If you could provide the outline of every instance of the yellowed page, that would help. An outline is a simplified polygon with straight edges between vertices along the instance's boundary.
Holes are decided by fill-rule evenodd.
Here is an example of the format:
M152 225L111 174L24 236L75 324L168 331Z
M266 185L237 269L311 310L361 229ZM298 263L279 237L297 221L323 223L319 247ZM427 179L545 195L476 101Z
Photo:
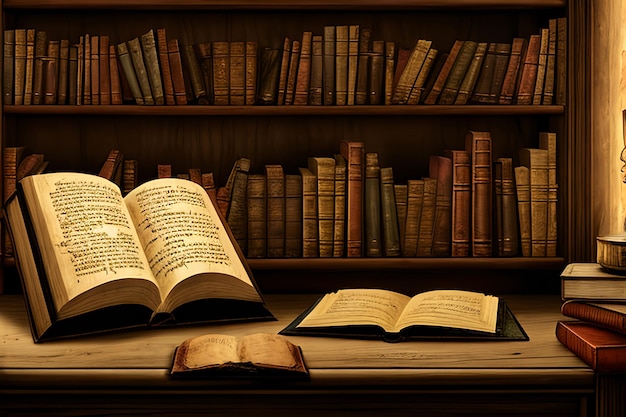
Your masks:
M200 185L188 180L173 178L152 180L139 186L129 193L125 198L127 206L136 225L137 232L150 266L161 290L163 300L175 285L191 276L203 273L219 273L232 276L252 287L253 285L224 227L219 220L217 212L206 192Z
M268 365L272 367L278 367L291 368L295 367L297 363L292 350L294 347L285 336L267 333L257 333L242 337L240 344L239 355L241 362L250 362L259 365Z
M208 334L195 337L185 342L189 344L183 363L187 368L196 369L210 366L214 366L230 362L239 363L238 346L238 338L234 336L215 334Z
M490 332L495 332L497 319L498 298L480 293L460 290L436 290L418 294L411 299L398 321L396 331L411 325L432 325Z
M51 173L26 177L22 182L29 207L34 208L29 210L37 236L59 318L75 315L98 306L131 302L138 294L109 291L105 296L78 299L77 304L63 309L65 304L92 289L123 278L134 278L155 282L138 240L129 214L124 204L120 191L114 183L95 175L71 173ZM148 306L155 307L159 300L154 299Z
M349 325L378 325L387 331L394 331L394 326L404 307L409 301L411 297L391 291L376 289L346 289L333 293L327 294L297 327L319 327Z

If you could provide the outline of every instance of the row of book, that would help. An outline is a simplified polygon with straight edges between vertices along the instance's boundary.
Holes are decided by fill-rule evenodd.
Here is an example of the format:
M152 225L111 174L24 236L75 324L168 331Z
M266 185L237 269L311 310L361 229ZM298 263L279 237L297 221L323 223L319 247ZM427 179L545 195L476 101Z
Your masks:
M4 33L4 104L26 105L35 104L66 104L75 105L132 103L146 105L212 104L217 105L326 105L435 104L565 104L566 22L565 18L549 19L547 27L528 37L516 37L509 43L456 40L449 51L438 50L431 40L418 39L412 48L404 48L396 41L374 39L371 29L353 25L327 25L321 35L306 30L299 39L284 38L282 48L263 47L255 41L219 41L179 44L178 39L168 37L165 28L153 29L130 40L115 41L107 35L83 34L75 44L66 39L49 39L45 31L32 29L7 29Z

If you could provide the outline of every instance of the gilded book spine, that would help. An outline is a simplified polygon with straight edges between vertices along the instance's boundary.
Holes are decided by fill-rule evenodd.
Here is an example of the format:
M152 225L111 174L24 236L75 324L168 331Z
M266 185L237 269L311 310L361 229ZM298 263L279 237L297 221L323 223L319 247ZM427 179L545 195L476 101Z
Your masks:
M547 221L548 203L548 151L544 149L526 148L520 149L520 164L529 168L530 188L531 240L531 256L546 256Z
M489 132L480 132L472 131L467 134L466 139L466 150L470 151L471 162L472 182L471 193L472 197L471 222L471 231L472 255L476 257L485 257L492 256L492 164L492 149L491 136Z
M315 174L307 168L299 168L302 179L302 206L303 228L302 232L303 236L303 257L307 258L314 257L319 257L318 230L317 207L318 203L317 194L317 180Z
M228 87L230 96L229 99L229 104L234 105L245 105L246 77L245 50L246 52L245 42L239 41L231 41L229 44L229 83Z
M347 257L359 257L363 256L363 199L365 151L363 142L355 141L342 141L340 144L340 152L346 160L347 170L347 207L346 214L347 218L346 237L346 253Z
M445 153L452 160L452 189L451 252L451 257L468 257L470 253L471 220L471 162L470 153L465 150L450 150Z
M333 257L334 230L334 222L335 194L334 190L335 182L335 162L334 158L328 157L310 157L308 160L308 167L317 178L317 203L319 254L320 257Z
M365 169L364 208L365 240L365 255L369 257L380 257L382 254L381 229L381 207L380 184L380 167L378 164L378 154L373 152L369 152L365 154Z

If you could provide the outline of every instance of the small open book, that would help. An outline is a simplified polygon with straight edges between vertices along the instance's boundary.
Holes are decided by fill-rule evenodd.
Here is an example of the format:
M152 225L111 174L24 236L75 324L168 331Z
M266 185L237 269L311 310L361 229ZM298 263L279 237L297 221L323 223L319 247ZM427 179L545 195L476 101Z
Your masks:
M290 342L286 337L268 333L257 333L240 337L221 334L207 334L186 339L176 348L171 371L172 377L274 377L292 377L296 378L307 377L308 373L300 347Z
M443 338L513 340L528 340L527 336L502 299L495 296L463 290L436 290L420 293L412 297L396 292L380 289L345 289L325 295L284 329L279 333L287 335L301 335L343 337L347 338L380 339L391 342L415 339L432 338L438 339Z

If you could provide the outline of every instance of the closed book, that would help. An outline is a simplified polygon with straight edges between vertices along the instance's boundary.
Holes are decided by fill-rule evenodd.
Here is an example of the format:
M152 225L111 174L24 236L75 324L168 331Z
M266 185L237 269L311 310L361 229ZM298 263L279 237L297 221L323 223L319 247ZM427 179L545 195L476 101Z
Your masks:
M424 104L428 96L432 90L437 79L445 64L447 60L449 55L449 51L440 51L436 56L433 63L425 82L420 96L420 104Z
M561 297L563 301L571 300L573 299L587 301L601 301L606 302L611 301L622 302L626 300L626 275L619 274L608 270L604 268L598 263L570 263L565 267L561 273Z
M303 221L302 176L299 174L285 174L285 257L290 258L297 258L302 257L303 236L302 235Z
M345 253L346 242L345 241L346 212L347 184L347 166L346 159L340 154L334 154L335 164L334 203L334 228L333 257L343 257Z
M27 33L26 29L15 29L14 34L15 43L14 48L14 66L13 71L14 71L12 84L13 86L13 92L12 103L16 105L23 105L24 103L25 76L27 57L26 35Z
M100 86L99 84L100 104L105 105L111 105L111 81L109 55L109 35L99 35L99 78Z
M271 48L264 48L261 52L259 66L259 74L257 103L264 105L277 105L278 78L280 73L280 62L281 52L279 49Z
M424 39L419 39L416 43L402 72L395 88L392 100L392 104L407 104L414 84L422 66L431 47L432 41Z
M220 211L226 219L228 216L228 212L230 208L230 204L235 180L239 166L239 165L243 163L247 165L248 161L246 158L238 158L233 164L233 165L225 183L222 187L219 187L216 200Z
M14 73L15 51L15 29L8 29L4 30L3 45L3 103L9 105L14 103L14 79L15 71Z
M366 152L365 157L364 199L364 219L365 235L364 252L366 257L378 257L382 256L381 213L380 178L380 167L378 161L378 154L374 152Z
M547 236L548 196L548 151L545 149L529 148L523 148L519 150L520 166L526 166L529 170L531 233L531 256L546 256Z
M348 78L349 44L350 29L348 25L336 25L335 42L335 104L340 105L345 105L349 102L347 100L348 90Z
M138 185L138 160L134 159L124 159L123 163L122 178L122 191L124 195L128 194L131 191Z
M399 235L399 226L397 214L394 185L393 172L392 167L380 167L381 201L381 216L382 238L382 254L386 257L393 257L400 256L401 253Z
M245 60L246 46L244 41L231 41L229 44L229 83L228 87L229 93L229 105L245 105L246 79L246 67Z
M83 100L84 84L85 71L84 46L84 36L79 36L79 40L76 45L76 52L77 56L76 60L77 64L76 79L76 104L80 105L84 104ZM132 68L132 62L126 43L123 43L124 48L131 68ZM141 104L143 104L143 98L141 98ZM137 84L137 89L139 90L138 82ZM132 73L134 74L134 69L132 69ZM120 53L120 59L121 57L121 51Z
M557 226L558 206L557 208L558 196L557 169L557 155L556 157L557 146L556 142L557 140L556 133L552 132L539 132L539 148L547 150L548 178L548 202L546 240L546 256L555 257L557 253Z
M348 49L347 88L346 105L355 105L357 77L359 61L359 49L360 27L359 25L349 25L348 28L349 31L348 36Z
M539 54L537 62L537 72L532 102L533 105L538 105L542 103L545 81L547 62L549 43L549 28L542 28L540 32L540 41Z
M622 302L598 302L586 301L575 299L571 299L562 303L561 308L561 313L566 316L577 319L616 331L621 333L626 334L626 299Z
M164 97L165 97L165 104L170 105L176 105L175 100L171 66L169 61L168 44L167 33L165 28L157 28L157 43L158 57L161 70L162 81Z
M213 101L215 105L230 105L230 94L229 90L230 82L230 46L228 41L216 41L212 43L213 67Z
M96 105L100 105L100 58L99 43L100 35L90 35L90 54L85 57L90 56L90 82L91 100L91 104Z
M453 176L453 167L452 160L448 157L432 155L429 160L429 177L437 179L437 189L435 207L432 253L432 257L446 257L451 255L452 217L452 198Z
M17 188L17 175L18 165L20 164L25 148L24 146L8 146L3 151L2 163L3 181L3 201L6 202L13 195Z
M505 157L501 157L496 160L494 172L495 206L495 219L497 255L501 257L506 257L517 256L519 247L517 204L516 191L514 183L513 163L512 158Z
M58 40L50 40L48 44L46 57L42 57L43 63L43 75L44 79L43 92L44 96L43 100L43 104L57 104L59 70L58 66L59 58L59 52L60 44Z
M302 208L303 228L302 232L303 236L303 258L319 257L319 251L318 236L319 232L318 228L317 207L318 203L317 194L317 179L314 173L310 169L301 166L299 170L302 180Z
M285 174L282 166L278 164L267 164L265 169L267 200L267 258L281 258L285 256Z
M335 183L335 159L331 157L308 157L308 167L316 177L317 181L317 206L318 232L319 257L333 257L335 195L334 191Z
M68 71L67 104L72 105L77 105L77 88L78 66L78 49L77 45L70 45L69 48ZM112 44L111 47L116 48ZM117 54L114 50L114 52L117 57Z
M44 63L42 58L46 56L47 50L48 39L46 31L37 30L35 34L34 64L33 71L32 104L38 105L40 104L44 104L44 72L43 67Z
M356 73L356 87L355 91L354 104L361 105L368 103L369 89L370 66L372 47L372 30L368 28L361 28L359 33L358 52L358 67Z
M208 104L212 104L214 101L214 89L213 84L214 80L213 73L213 63L212 46L211 42L202 42L193 44L193 48L200 68L205 91L206 91L206 97ZM184 84L184 76L181 74L183 82Z
M545 105L549 105L553 104L554 100L555 81L556 59L557 29L557 19L555 18L549 20L548 51L546 61L546 68L544 86L543 95L541 104Z
M529 168L524 166L514 167L515 182L518 210L519 225L520 247L522 255L523 256L527 257L532 255L531 244L531 207L530 203L531 199L530 194L530 177Z
M285 37L283 41L283 46L281 51L280 66L279 76L278 80L277 97L277 105L285 105L285 98L287 87L287 80L289 72L289 68L291 55L291 48L292 42L289 37Z
M417 256L417 251L419 235L421 215L423 206L424 190L424 179L411 179L407 181L407 209L405 229L403 251L402 255L405 257L413 257Z
M395 94L397 86L401 76L402 75L411 55L413 48L409 49L400 47L397 47L397 56L394 67L394 71L391 92L390 90L391 95L389 104L392 104Z
M335 39L336 35L336 26L325 26L323 34L323 72L323 105L331 105L335 104L335 70L336 48L336 43Z
M304 31L302 37L300 48L300 53L295 84L295 90L293 102L294 105L307 105L309 100L309 90L311 71L312 47L312 32L308 31Z
M247 158L240 158L236 171L232 189L230 205L227 218L227 222L231 230L236 241L243 252L247 253L247 184L250 167L250 160Z
M431 47L428 51L423 63L412 87L411 92L407 101L407 104L413 104L411 105L419 104L423 93L425 84L428 77L438 55L438 50Z
M485 56L487 51L488 43L484 42L478 42L474 54L461 83L454 103L457 104L467 104L473 92L480 73Z
M258 43L255 41L246 41L245 44L245 105L252 105L256 103L256 99L258 70Z
M390 105L393 97L394 77L395 73L396 51L396 46L395 42L391 41L384 41L384 61L385 59L384 68L384 105Z
M368 72L369 76L368 95L366 103L373 105L379 105L384 104L385 96L385 89L384 85L385 81L385 59L384 54L385 42L381 40L374 40L372 43L372 50L368 61L369 65Z
M177 39L168 39L168 54L170 67L172 76L172 80L174 91L175 104L180 105L187 104L187 96L184 78L182 59L180 51L180 47Z
M147 33L141 35L140 37L143 55L150 86L152 92L152 96L156 105L165 105L165 97L161 75L161 66L159 62L156 42L156 38L154 34L154 30L150 29Z
M289 62L289 69L286 82L284 104L287 105L294 105L296 83L297 79L298 67L301 50L301 42L298 40L294 40L291 45L291 52Z
M457 39L453 44L442 67L441 68L433 85L424 100L424 104L432 105L438 103L439 96L444 87L450 73L455 63L464 41Z
M468 40L464 41L458 56L454 63L452 68L440 95L438 103L447 105L454 104L462 82L469 67L474 57L476 49L479 44L475 41Z
M346 202L346 257L359 257L363 256L363 209L364 187L365 150L363 142L342 140L340 143L340 154L345 158L347 167Z
M98 175L111 181L115 181L117 174L122 170L123 166L124 156L122 152L118 149L111 149L106 158L99 171Z
M246 257L250 258L265 258L267 255L267 206L266 179L264 174L249 174L248 178L247 187L247 249Z
M398 221L399 236L400 244L400 251L402 256L404 256L404 245L406 229L407 212L408 194L408 184L394 184L394 189L396 204L396 209Z
M144 104L143 94L139 85L139 83L131 58L127 43L123 42L117 45L118 55L121 67L127 81L136 104Z
M493 75L488 98L485 103L492 104L497 104L502 88L509 62L511 51L511 43L496 43L495 48L495 61Z
M496 43L493 42L488 44L487 50L483 60L481 68L473 91L469 101L472 103L484 103L488 101L494 74L495 66L495 57Z
M623 360L626 355L626 335L612 331L581 321L574 321L558 320L556 328L556 336L560 343L569 349L595 371L605 373L626 371L626 362Z
M215 203L217 200L217 193L215 181L214 176L212 172L202 173L201 182L202 180L202 185L205 190L210 197Z
M539 56L541 44L541 36L536 34L529 37L527 49L524 57L523 64L520 68L519 85L516 98L516 104L521 105L528 105L532 104L537 76Z
M451 257L468 257L470 253L471 219L471 160L469 152L465 150L448 150L444 153L452 161L452 201L451 206L452 210L451 217Z
M437 189L437 178L424 178L424 188L421 215L419 225L419 232L416 257L432 257L433 237L436 205Z
M514 100L516 86L522 63L522 58L527 47L527 39L525 38L517 37L512 40L511 51L500 93L498 99L498 104L512 104Z
M312 40L311 65L308 104L310 105L323 105L323 39L322 35L313 35Z
M109 43L109 48L108 52L109 58L109 65L111 104L115 105L119 105L123 103L123 92L122 81L120 77L119 65L116 52L115 45ZM61 101L61 97L59 93L59 102ZM60 92L61 90L61 84L60 86Z
M472 256L477 257L487 257L492 256L493 251L492 220L492 194L493 190L492 165L492 145L491 134L487 132L470 131L466 136L466 150L470 152L471 162L471 194L472 198L471 213L471 248Z
M23 86L23 90L18 90L23 92L22 102L19 104L29 105L33 104L32 100L33 96L35 62L35 57L36 29L27 29L25 33L26 51L26 56L24 66ZM15 75L21 75L21 71ZM20 55L19 61L21 61L21 53ZM18 61L16 61L16 65L18 65ZM17 38L16 40L16 46L17 44Z
M144 55L139 38L134 38L127 42L130 55L138 82L141 90L145 105L154 105L155 101L150 84L150 77L148 73L148 69L144 60Z
M556 56L555 93L555 104L560 105L565 105L567 97L567 50L568 46L567 31L567 17L559 17L557 20L557 33Z

